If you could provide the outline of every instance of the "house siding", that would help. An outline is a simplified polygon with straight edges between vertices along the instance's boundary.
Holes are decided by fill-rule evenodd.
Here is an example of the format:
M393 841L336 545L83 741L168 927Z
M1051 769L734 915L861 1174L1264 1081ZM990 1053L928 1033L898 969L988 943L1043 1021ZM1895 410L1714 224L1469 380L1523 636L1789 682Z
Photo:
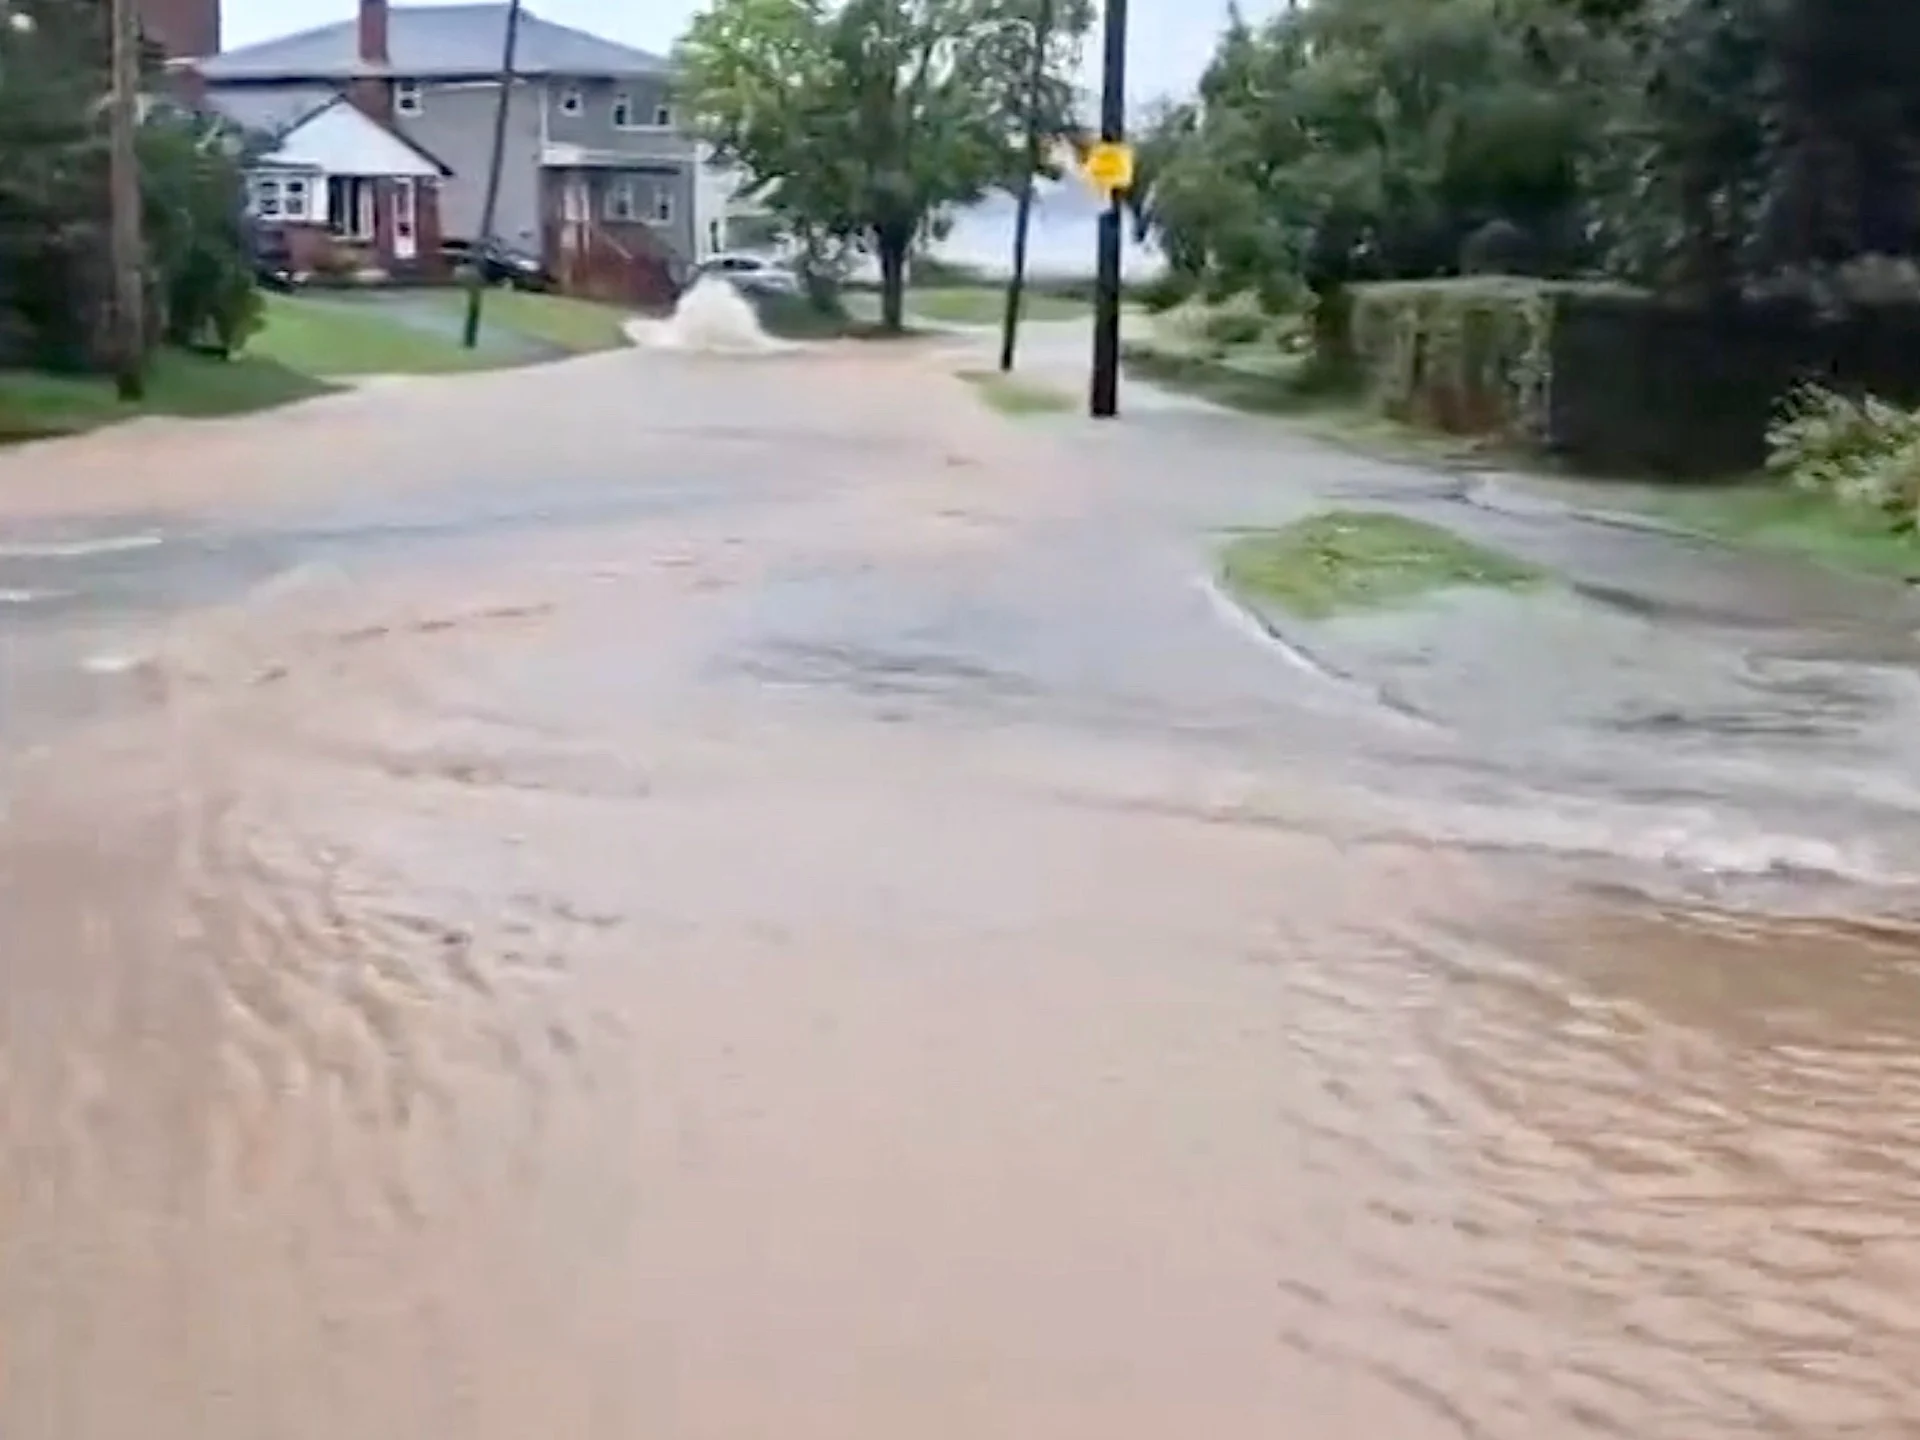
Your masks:
M637 119L648 120L670 94L666 77L635 76L617 80L531 78L515 82L511 90L494 234L504 242L546 256L554 217L546 206L548 176L575 169L593 176L619 175L631 178L645 214L652 214L653 196L663 191L671 197L671 220L645 227L649 237L688 263L702 256L702 197L698 192L699 158L695 142L682 130L616 127L612 120L615 95L629 95ZM436 229L447 237L472 241L480 236L499 87L494 80L429 81L421 85L419 114L394 114L391 123L398 132L449 167L453 173L439 184ZM290 109L315 90L315 82L214 82L214 90L248 91L255 107L271 111L271 97L285 97ZM608 225L603 198L611 179L593 179L592 220ZM561 93L574 84L583 92L582 114L570 116L560 112Z
M696 157L695 145L685 132L677 128L660 130L649 123L658 106L671 100L666 81L660 78L634 78L615 81L602 80L554 81L547 86L547 138L549 143L632 157L637 160L692 162ZM641 123L632 129L614 125L615 100L623 94L630 98L633 115ZM580 115L568 115L561 106L565 91L578 87L583 101Z
M440 222L446 236L466 240L479 239L499 90L498 82L423 85L420 115L396 115L396 128L446 164L454 174L442 184ZM519 81L512 88L494 232L502 241L537 253L541 244L541 177L543 83Z
M683 261L697 258L694 172L689 168L662 165L643 168L607 168L594 170L589 177L589 193L595 221L608 226L639 225ZM609 208L609 196L623 185L631 188L639 219L622 221ZM656 202L663 197L669 206L670 219L662 223L652 220Z

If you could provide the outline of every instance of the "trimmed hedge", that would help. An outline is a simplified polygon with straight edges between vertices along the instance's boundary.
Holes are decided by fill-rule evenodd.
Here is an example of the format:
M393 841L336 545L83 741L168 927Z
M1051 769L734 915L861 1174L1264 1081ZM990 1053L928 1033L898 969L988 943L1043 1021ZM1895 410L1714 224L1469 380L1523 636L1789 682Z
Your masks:
M1487 277L1356 286L1347 341L1352 354L1320 358L1352 365L1371 403L1393 418L1450 433L1498 438L1597 470L1688 477L1750 472L1766 461L1768 426L1784 398L1805 383L1849 393L1868 391L1900 404L1920 404L1920 302L1901 300L1858 307L1835 317L1799 301L1774 301L1713 309L1683 305L1622 286Z
M1391 418L1453 434L1495 437L1529 446L1551 442L1553 385L1556 375L1555 335L1567 303L1599 289L1504 276L1455 280L1385 283L1355 287L1348 331L1352 364L1371 402Z

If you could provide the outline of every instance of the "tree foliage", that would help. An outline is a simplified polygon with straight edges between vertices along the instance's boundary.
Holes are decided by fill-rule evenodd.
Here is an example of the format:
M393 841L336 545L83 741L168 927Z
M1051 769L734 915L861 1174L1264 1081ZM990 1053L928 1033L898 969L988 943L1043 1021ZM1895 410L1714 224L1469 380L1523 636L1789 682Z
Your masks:
M681 103L721 161L740 166L751 189L813 249L858 244L879 258L886 322L899 327L905 262L914 241L947 210L1016 183L1023 167L1036 17L1047 0L717 0L693 22L678 49ZM1045 136L1065 136L1075 129L1070 75L1090 16L1086 0L1052 0L1052 29L1035 118Z
M1191 104L1168 109L1146 133L1137 216L1160 239L1171 266L1221 288L1275 287L1283 276L1323 289L1349 278L1441 275L1496 253L1562 273L1603 269L1655 284L1715 292L1838 267L1863 254L1910 255L1920 246L1920 7L1907 0L1314 0L1255 28L1233 15Z
M145 226L154 304L165 340L176 345L208 346L225 354L239 348L257 325L260 312L244 218L244 188L239 160L244 152L226 128L190 113L158 108L143 126L139 139Z
M109 77L108 7L100 0L41 0L12 7L21 23L0 25L0 357L56 369L89 369L105 358L104 322L109 298L106 105ZM147 280L155 334L168 340L234 344L243 338L257 309L242 224L240 155L204 122L161 105L150 114L138 138L148 247Z

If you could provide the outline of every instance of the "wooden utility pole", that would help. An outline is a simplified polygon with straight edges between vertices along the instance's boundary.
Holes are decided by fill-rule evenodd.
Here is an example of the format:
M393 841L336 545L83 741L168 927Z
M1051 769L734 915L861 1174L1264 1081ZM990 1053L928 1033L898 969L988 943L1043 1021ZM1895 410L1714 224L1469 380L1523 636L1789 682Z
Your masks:
M1028 81L1025 167L1017 207L1011 268L1005 298L999 366L1003 373L1013 371L1025 278L1031 216L1042 145L1042 103L1046 74L1047 49L1051 34L1052 0L1039 0L1039 9L1033 23L1031 64Z
M140 28L134 0L109 0L111 25L111 82L108 108L110 256L112 275L112 346L116 388L121 399L134 402L144 397L146 353L145 255L142 228L142 200L136 142L139 119L140 61Z
M472 256L463 340L466 349L477 348L481 322L482 299L486 285L487 264L490 257L503 169L505 144L515 69L517 40L523 0L512 0L506 18L490 163L478 240L478 253Z

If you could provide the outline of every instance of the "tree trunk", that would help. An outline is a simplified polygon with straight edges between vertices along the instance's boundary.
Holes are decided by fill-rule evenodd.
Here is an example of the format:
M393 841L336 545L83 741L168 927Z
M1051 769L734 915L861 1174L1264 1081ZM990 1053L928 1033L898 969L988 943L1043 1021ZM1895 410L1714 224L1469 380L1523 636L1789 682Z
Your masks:
M882 329L895 335L904 329L904 294L908 245L906 239L882 234L878 239L878 255L881 272Z

